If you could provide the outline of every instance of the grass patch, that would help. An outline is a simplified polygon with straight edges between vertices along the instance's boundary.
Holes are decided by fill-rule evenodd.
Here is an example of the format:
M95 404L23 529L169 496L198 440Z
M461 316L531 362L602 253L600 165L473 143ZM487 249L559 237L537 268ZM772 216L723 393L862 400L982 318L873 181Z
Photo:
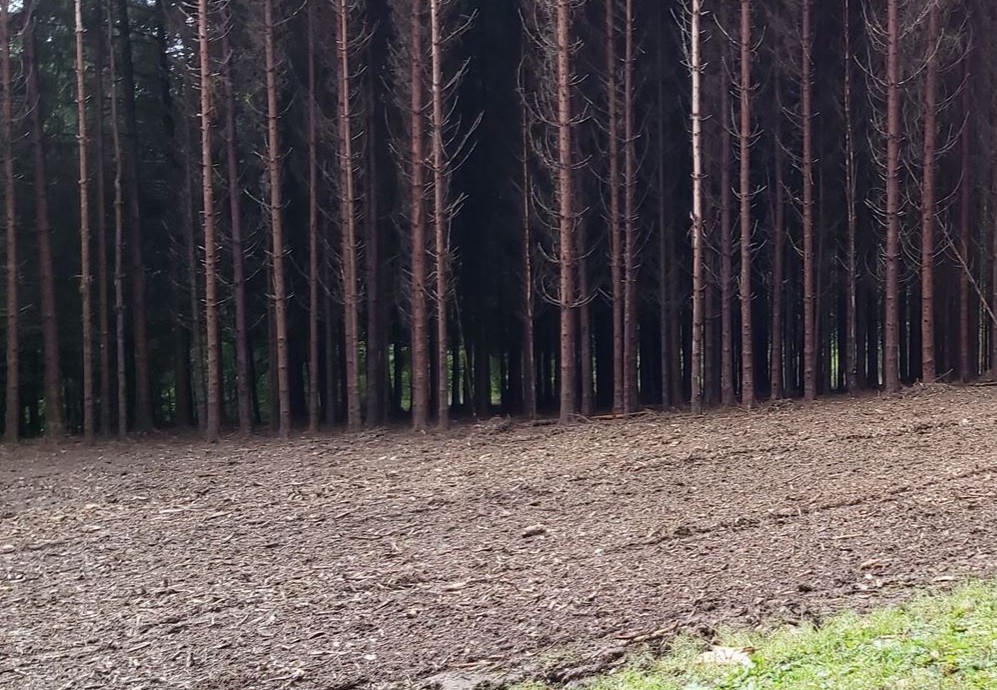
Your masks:
M830 618L821 628L793 627L766 634L729 634L720 643L726 648L747 650L751 665L704 663L702 655L709 650L699 641L680 637L667 657L639 668L625 669L592 682L591 690L988 690L997 687L997 583L967 585L947 595L923 596L906 605L887 608L863 615L847 613Z

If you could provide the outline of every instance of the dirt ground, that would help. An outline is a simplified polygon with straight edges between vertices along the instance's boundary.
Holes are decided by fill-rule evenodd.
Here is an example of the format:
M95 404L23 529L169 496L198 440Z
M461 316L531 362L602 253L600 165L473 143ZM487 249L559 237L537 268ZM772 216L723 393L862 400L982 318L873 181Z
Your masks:
M997 576L997 388L931 388L888 399L837 400L713 414L703 418L651 414L629 421L598 421L567 429L488 423L439 436L384 432L297 439L289 443L236 439L214 446L155 437L136 444L8 448L0 458L0 688L347 688L435 683L449 690L486 678L567 680L602 667L643 646L664 644L677 628L707 635L719 624L752 625L819 618L832 610L890 602L921 586L940 586L966 577Z

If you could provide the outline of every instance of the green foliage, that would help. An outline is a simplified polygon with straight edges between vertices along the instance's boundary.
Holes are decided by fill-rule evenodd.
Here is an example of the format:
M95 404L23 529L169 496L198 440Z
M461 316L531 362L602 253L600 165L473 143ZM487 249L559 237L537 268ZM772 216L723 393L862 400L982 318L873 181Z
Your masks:
M846 613L833 618L820 628L793 627L762 635L734 633L723 637L722 646L750 650L752 666L703 663L701 655L708 650L698 641L681 637L667 658L642 667L633 667L593 681L592 690L979 690L997 687L997 583L968 585L949 595L920 598L907 605L888 608L865 615Z

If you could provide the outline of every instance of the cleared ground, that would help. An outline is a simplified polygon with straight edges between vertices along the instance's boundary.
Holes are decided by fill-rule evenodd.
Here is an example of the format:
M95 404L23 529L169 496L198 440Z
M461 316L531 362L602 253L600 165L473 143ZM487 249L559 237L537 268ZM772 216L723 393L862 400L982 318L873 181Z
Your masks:
M560 680L597 668L638 644L668 638L676 628L705 634L721 623L749 625L823 616L830 610L865 607L903 596L913 587L997 573L997 388L931 388L888 399L834 400L813 405L787 404L756 411L720 413L701 418L649 415L627 422L595 422L568 429L490 424L422 437L390 432L303 439L283 444L255 439L208 446L165 439L97 447L17 448L0 457L0 688L347 688L439 680L447 686L499 670Z

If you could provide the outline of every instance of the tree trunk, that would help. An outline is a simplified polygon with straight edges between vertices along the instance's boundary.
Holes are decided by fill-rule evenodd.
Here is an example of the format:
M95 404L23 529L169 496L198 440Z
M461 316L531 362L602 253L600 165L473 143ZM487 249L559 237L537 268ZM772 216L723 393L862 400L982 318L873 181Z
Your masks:
M377 145L378 137L376 104L378 99L374 89L374 81L368 84L367 119L368 135L366 145L367 165L366 178L366 274L367 324L366 361L367 424L373 426L383 424L387 413L386 405L387 363L386 350L384 301L382 297L381 270L382 251L380 233L380 206L379 202L380 184Z
M216 442L220 437L221 414L220 383L221 374L217 282L217 243L215 231L214 173L212 133L212 98L211 69L209 47L208 0L199 0L197 25L199 54L200 118L204 248L205 306L207 376L207 413L205 435L208 442Z
M936 220L935 191L938 81L938 62L936 48L939 38L939 9L937 3L932 3L928 13L928 44L929 56L926 68L924 102L924 124L923 169L921 216L922 231L921 244L921 330L922 382L933 383L937 377L936 371L934 338L935 334L934 269L934 258L935 248L934 233Z
M29 119L29 135L34 155L34 181L36 205L36 235L38 243L44 373L45 407L45 435L51 438L62 437L65 432L64 409L59 351L59 333L55 299L55 286L51 242L51 228L48 198L48 177L40 93L40 65L38 60L35 32L34 0L27 0L24 11L27 19L22 37L27 104ZM82 275L90 275L89 266L85 266ZM89 418L91 437L93 432L93 420ZM85 426L87 419L85 403ZM83 388L87 388L86 377ZM91 389L90 402L93 398Z
M122 150L123 186L127 189L128 219L129 230L127 239L133 311L132 315L134 334L135 383L136 389L134 425L137 431L148 431L152 426L151 373L150 375L145 294L145 267L143 262L142 227L138 170L139 151L137 131L137 111L135 97L136 90L128 9L128 0L117 0L120 49L120 66L123 95L124 120L121 135L126 143Z
M636 98L634 72L636 62L634 0L625 0L625 27L624 90L623 108L624 130L624 295L625 302L624 317L624 401L626 412L635 412L639 403L638 366L638 327L639 309L637 303L637 283L638 277L636 197L637 189L637 162L635 116Z
M411 348L412 396L411 403L413 428L419 432L428 426L430 396L428 343L427 286L425 204L425 188L423 113L423 58L421 14L419 10L421 3L413 0L410 21L411 90L410 123L410 169L409 177L411 240L411 289L412 319Z
M229 9L226 15L226 26L222 36L222 83L226 102L225 121L226 155L230 220L230 241L232 260L235 327L235 338L237 405L240 433L251 434L253 425L249 341L247 321L247 304L241 198L242 194L239 171L238 145L236 123L236 103L235 86L232 62L235 54L230 41L232 18Z
M972 102L970 87L971 72L968 55L964 67L962 94L962 108L965 121L961 138L960 215L959 240L959 251L964 263L960 270L959 291L959 364L960 380L966 382L977 376L977 366L971 364L971 349L970 344L972 335L970 321L970 274L972 263L970 255L970 247L972 188L971 142L972 132L971 110ZM938 11L936 6L933 13Z
M7 366L5 424L5 439L9 444L19 441L20 424L19 371L19 323L17 232L17 219L15 185L15 167L13 155L13 86L11 65L9 0L0 0L0 97L0 124L2 140L0 144L0 157L3 166L6 242L6 307L7 343L6 362Z
M121 138L120 120L118 111L117 60L113 42L112 0L107 0L108 32L108 54L110 86L110 116L114 165L114 201L115 255L114 268L116 364L117 404L117 418L118 436L125 437L128 427L128 399L126 365L125 321L126 311L124 292L124 254L125 250L124 237L124 153Z
M444 86L442 73L443 47L441 33L440 0L430 0L432 80L432 108L431 121L433 166L435 255L436 261L436 323L437 421L439 428L447 428L449 421L449 388L447 375L447 265L449 249L447 240L448 224L446 201L446 175L444 155Z
M95 117L94 150L96 188L97 238L98 261L99 341L100 379L99 387L100 409L100 430L102 434L110 434L111 424L110 316L108 264L106 188L104 145L104 91L103 80L104 58L104 36L101 30L104 19L103 7L98 6L94 46L96 55L94 74L94 99L97 105L97 112Z
M530 173L530 148L528 114L525 103L523 109L522 134L522 225L521 251L523 276L522 285L523 310L522 315L522 350L523 394L524 414L530 419L535 419L537 414L537 386L536 366L534 354L535 327L531 224L532 220L532 177Z
M812 57L813 40L812 13L812 0L802 0L802 26L801 31L802 49L801 76L803 157L801 165L802 172L803 208L803 277L804 335L803 360L804 396L806 400L814 400L817 394L817 340L814 235L813 124L812 117L813 110Z
M620 224L619 119L617 71L615 7L617 0L606 0L605 5L606 78L608 130L608 177L607 182L609 197L608 222L609 229L613 328L613 411L618 414L626 411L625 385L626 371L624 363L625 337L625 304L626 300L623 268L623 236Z
M858 391L858 340L857 253L856 246L858 221L857 216L857 180L856 147L853 118L851 24L851 0L844 0L843 14L844 38L844 122L845 129L846 205L847 236L846 245L846 345L845 349L846 385L848 392L853 394Z
M355 188L353 112L351 97L352 84L349 25L350 0L338 0L337 50L339 123L338 127L340 178L342 201L340 208L341 215L342 269L345 328L344 332L345 342L347 419L350 428L358 428L362 423L360 397L359 356L359 316L356 213L357 199Z
M701 414L703 407L703 349L704 311L703 240L703 192L701 82L702 77L701 38L702 0L691 0L690 36L691 106L690 110L693 170L692 229L693 271L693 310L690 375L691 379L691 406L693 414Z
M886 191L886 246L885 250L886 276L884 300L884 376L886 393L895 393L900 391L899 366L899 353L900 339L898 319L899 311L900 229L899 225L900 195L900 138L901 134L899 53L900 31L898 0L887 0L887 63L886 68L887 114Z
M285 273L283 218L283 201L281 171L281 151L280 147L277 61L275 44L274 5L275 0L264 0L264 27L267 115L267 161L272 249L272 272L276 345L278 417L277 433L281 439L289 438L291 425L288 359L287 303Z
M319 371L319 333L320 321L319 280L320 250L319 246L318 149L315 40L315 1L307 2L307 77L308 91L307 112L308 184L308 228L309 262L308 278L309 294L309 331L308 406L309 432L317 432L320 418Z
M776 90L776 112L774 167L774 181L775 187L773 217L773 262L772 285L771 340L769 374L770 378L770 397L774 400L782 399L785 394L784 378L785 364L784 346L785 280L785 243L786 239L784 157L781 131L782 109L781 93L777 81Z
M721 201L719 249L720 267L720 331L721 360L720 377L721 401L724 406L732 406L736 403L735 380L735 368L733 344L733 323L732 300L733 277L732 256L733 252L732 227L732 150L730 90L727 82L722 82L720 97L720 125L722 129L720 137L721 154L720 189Z
M571 0L556 0L555 35L556 59L557 119L558 161L557 168L559 243L560 378L560 423L572 422L576 413L575 373L576 361L576 299L574 243L575 226L573 190L573 120L571 100L572 77L571 70L572 39L571 34Z
M88 153L86 101L86 72L82 0L75 0L76 72L76 95L78 123L80 226L81 260L80 286L82 301L82 331L84 418L84 440L89 445L94 439L93 363L92 283L91 276ZM43 284L48 280L50 291L53 286L50 250L46 249L48 256L42 259ZM45 228L39 227L39 232L48 233L47 220L47 204L44 200L44 187L39 192L39 200L46 209ZM36 143L36 164L44 160L39 133ZM35 113L32 125L40 127L40 118ZM53 310L50 316L54 326L54 295L50 294ZM57 346L55 342L56 372L58 375ZM46 373L48 369L48 346L46 346ZM40 181L36 176L36 184L40 182L44 185L44 175ZM33 42L33 37L26 37L27 44ZM37 112L38 102L35 97L34 108ZM39 225L43 213L39 207ZM43 242L47 248L49 243L47 236ZM56 390L61 382L57 379L55 384ZM61 409L54 416L61 418ZM30 60L32 66L37 66L36 61ZM48 389L48 374L46 374L46 388ZM49 265L46 270L44 264L47 259ZM48 406L46 406L46 417L48 422Z
M751 275L751 238L752 232L750 176L751 116L751 62L752 56L751 33L751 9L750 0L741 0L740 65L741 69L740 92L740 128L739 132L740 160L740 285L742 376L742 403L749 409L755 405Z

